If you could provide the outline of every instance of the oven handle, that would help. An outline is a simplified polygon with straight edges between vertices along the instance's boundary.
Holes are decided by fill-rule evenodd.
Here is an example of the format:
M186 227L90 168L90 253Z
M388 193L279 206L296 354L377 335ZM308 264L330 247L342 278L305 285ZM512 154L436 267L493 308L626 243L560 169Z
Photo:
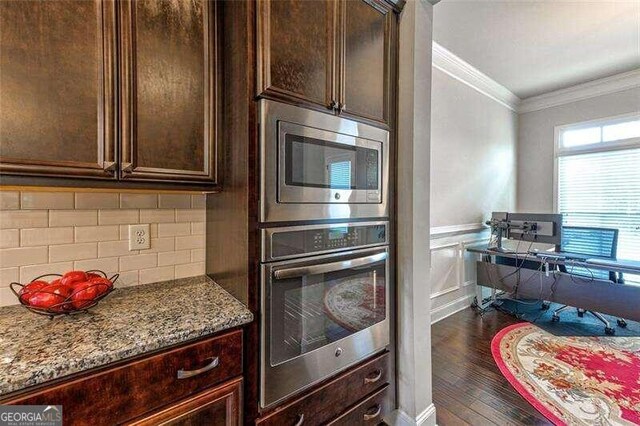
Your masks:
M388 258L388 253L385 252L380 253L360 258L322 264L284 269L280 269L273 272L276 279L286 279L331 272L342 270L346 270L378 262Z

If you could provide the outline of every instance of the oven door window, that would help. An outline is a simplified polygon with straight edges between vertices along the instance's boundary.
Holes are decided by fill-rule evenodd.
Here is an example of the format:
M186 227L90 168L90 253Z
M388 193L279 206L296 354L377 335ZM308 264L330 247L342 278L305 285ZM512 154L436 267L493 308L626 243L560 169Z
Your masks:
M383 259L352 268L313 273L313 266L308 274L282 279L273 278L271 286L270 311L270 363L274 366L368 328L386 319L386 261Z
M379 177L380 157L379 150L375 149L332 142L291 134L285 134L285 184L289 186L336 189L351 190L379 190Z

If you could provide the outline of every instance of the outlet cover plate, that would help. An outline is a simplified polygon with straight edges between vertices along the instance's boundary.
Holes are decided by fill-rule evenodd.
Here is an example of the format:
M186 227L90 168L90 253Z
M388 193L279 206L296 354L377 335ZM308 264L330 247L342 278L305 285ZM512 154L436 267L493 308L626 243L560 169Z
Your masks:
M150 248L150 228L149 224L137 224L135 225L129 225L129 251L135 250L148 249Z

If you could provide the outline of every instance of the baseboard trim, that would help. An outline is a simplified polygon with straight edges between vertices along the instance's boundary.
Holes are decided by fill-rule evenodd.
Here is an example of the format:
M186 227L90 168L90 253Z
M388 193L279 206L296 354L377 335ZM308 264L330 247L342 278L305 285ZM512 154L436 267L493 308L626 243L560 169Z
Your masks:
M453 301L439 307L432 309L431 314L431 323L432 325L460 311L465 309L471 305L476 294L471 294L469 295L465 295Z
M392 412L389 416L390 424L394 426L436 426L436 408L432 403L414 419L403 411L399 409Z

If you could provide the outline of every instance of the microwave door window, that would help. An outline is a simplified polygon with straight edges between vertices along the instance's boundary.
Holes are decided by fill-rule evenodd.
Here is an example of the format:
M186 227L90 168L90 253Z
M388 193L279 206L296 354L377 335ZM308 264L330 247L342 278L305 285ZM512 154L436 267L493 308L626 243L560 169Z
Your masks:
M385 262L378 262L359 269L352 269L273 281L271 291L271 365L277 365L303 354L314 350L370 327L386 319L386 297Z

